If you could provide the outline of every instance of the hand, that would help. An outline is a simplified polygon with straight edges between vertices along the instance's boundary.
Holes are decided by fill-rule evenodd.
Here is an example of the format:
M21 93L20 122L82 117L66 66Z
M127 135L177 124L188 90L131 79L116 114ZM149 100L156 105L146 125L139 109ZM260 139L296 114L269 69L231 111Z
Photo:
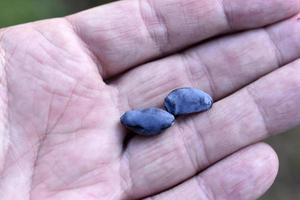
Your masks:
M66 17L22 25L1 30L0 42L1 84L0 188L1 200L108 200L143 199L168 200L257 199L271 186L277 173L278 161L275 152L265 144L254 144L265 138L296 126L300 121L300 65L299 20L296 16L300 4L299 0L247 0L226 0L222 1L212 0L140 0L118 2ZM172 89L186 86L197 87L211 94L216 102L209 112L178 119L176 124L162 135L151 138L135 137L130 138L119 122L119 117L128 109L162 105L163 99Z

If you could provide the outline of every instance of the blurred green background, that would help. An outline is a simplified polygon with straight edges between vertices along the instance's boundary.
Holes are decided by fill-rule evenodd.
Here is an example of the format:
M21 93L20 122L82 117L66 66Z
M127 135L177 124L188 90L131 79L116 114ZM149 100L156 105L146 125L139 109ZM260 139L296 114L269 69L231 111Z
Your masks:
M46 18L62 16L109 2L111 0L0 0L0 27L4 27L12 25ZM276 137L270 139L267 142L272 145L279 155L280 161L280 173L274 185L265 196L260 199L265 200L300 200L300 135L296 133L300 132L300 128L298 128Z

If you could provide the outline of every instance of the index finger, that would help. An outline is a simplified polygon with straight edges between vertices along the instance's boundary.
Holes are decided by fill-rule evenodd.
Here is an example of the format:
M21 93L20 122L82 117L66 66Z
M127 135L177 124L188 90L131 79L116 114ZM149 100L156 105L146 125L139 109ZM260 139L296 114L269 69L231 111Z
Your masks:
M87 45L91 51L99 61L100 72L104 79L117 75L133 67L158 57L168 54L217 35L232 31L254 28L264 26L286 18L296 14L299 9L300 0L246 0L177 0L133 0L129 1L121 1L96 8L73 15L66 18L72 25L80 37Z

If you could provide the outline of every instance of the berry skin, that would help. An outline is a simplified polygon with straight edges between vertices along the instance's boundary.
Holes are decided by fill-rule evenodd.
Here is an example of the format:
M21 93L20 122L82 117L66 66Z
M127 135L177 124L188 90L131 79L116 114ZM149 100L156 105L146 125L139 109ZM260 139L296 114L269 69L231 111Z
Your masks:
M208 94L198 89L194 88L182 88L174 90L165 98L165 103L164 103L166 110L175 116L182 115L197 113L209 110L212 107L213 101L212 97Z
M132 110L125 113L121 118L121 123L126 127L137 134L144 136L153 136L157 135L161 133L166 129L170 127L174 124L175 118L173 115L164 110L156 108L149 108L147 109L142 109Z

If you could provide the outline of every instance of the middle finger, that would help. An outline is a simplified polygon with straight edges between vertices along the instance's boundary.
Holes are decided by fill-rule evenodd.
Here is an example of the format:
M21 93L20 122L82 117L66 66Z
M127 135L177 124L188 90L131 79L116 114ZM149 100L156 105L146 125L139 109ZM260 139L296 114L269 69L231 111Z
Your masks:
M120 98L123 102L120 109L124 111L134 108L141 108L153 106L161 106L166 95L172 90L177 87L192 86L202 89L212 95L215 101L239 89L249 83L285 64L289 63L300 56L300 51L297 50L300 44L298 38L300 31L298 24L297 17L295 17L264 29L259 29L229 36L197 46L184 52L153 62L146 64L128 72L112 83L118 89Z

